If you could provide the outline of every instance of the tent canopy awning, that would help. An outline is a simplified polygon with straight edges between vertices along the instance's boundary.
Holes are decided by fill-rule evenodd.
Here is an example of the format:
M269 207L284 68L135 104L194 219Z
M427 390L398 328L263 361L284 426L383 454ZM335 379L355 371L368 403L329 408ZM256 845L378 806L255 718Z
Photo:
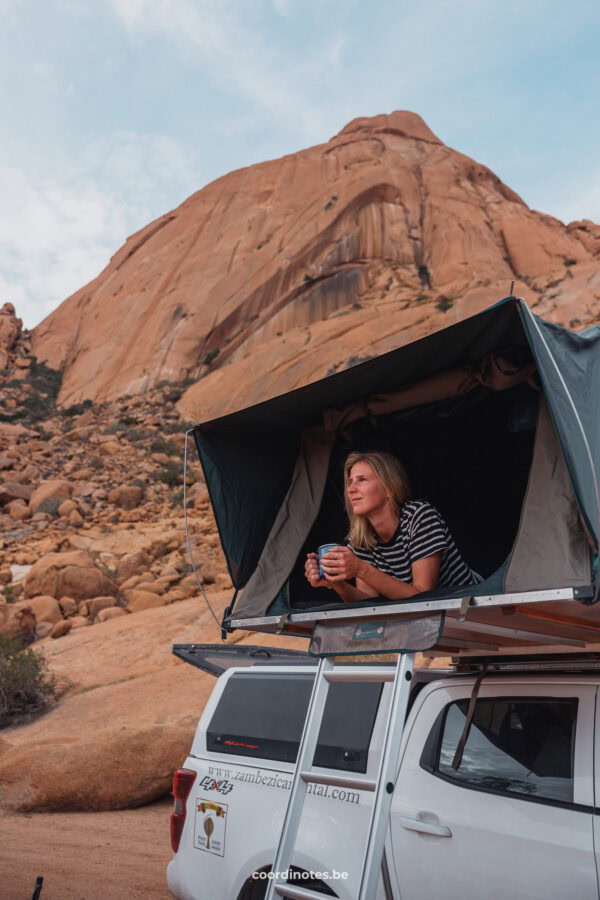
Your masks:
M197 425L194 434L222 544L234 585L246 588L242 599L262 597L245 608L250 616L268 608L290 577L306 542L317 534L319 518L325 528L327 505L338 507L335 460L348 449L348 440L358 445L377 441L406 459L417 442L422 444L411 468L419 470L423 447L431 448L438 435L446 437L444 456L432 456L428 477L421 477L428 500L435 470L448 483L454 459L463 482L469 477L484 494L490 479L485 462L499 472L507 461L505 492L514 491L512 519L497 532L505 537L516 530L526 488L532 510L544 495L544 480L557 470L549 449L556 442L566 473L553 492L570 495L590 540L598 547L597 483L600 462L600 326L576 334L535 317L522 299L510 297L474 316L403 347L254 406ZM514 420L536 407L528 437L525 426L495 427L506 414L507 404L501 405L495 393L510 397L510 416ZM453 531L462 527L459 512L452 522L455 499L440 492ZM574 517L567 498L559 515ZM405 441L398 448L393 439L400 433ZM467 519L464 515L465 541L469 543ZM532 485L532 459L538 460ZM512 475L508 457L516 459ZM535 395L544 399L543 409Z

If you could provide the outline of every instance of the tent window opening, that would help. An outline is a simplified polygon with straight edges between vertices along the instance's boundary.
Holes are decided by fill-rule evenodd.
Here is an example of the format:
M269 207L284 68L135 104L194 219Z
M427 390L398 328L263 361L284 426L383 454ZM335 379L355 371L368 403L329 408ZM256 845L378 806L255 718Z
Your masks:
M325 491L318 515L299 557L289 582L290 605L294 608L308 608L332 602L331 592L307 586L304 576L305 554L324 543L333 542L345 543L349 526L344 503L343 469L346 456L353 450L383 450L397 456L406 468L411 486L411 498L429 501L442 514L461 554L469 566L485 578L500 568L509 556L517 533L532 460L539 394L526 383L505 391L493 391L482 387L464 396L372 418L363 417L342 430L333 447Z

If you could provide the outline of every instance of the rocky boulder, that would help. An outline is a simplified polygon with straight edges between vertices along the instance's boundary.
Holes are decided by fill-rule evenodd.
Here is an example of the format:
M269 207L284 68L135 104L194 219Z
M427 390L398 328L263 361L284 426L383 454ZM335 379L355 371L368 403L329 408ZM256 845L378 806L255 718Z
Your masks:
M0 422L0 438L13 441L17 443L30 438L38 438L38 433L20 424L16 423Z
M77 504L74 500L70 499L66 499L58 506L57 511L59 516L64 518L68 518L72 512L77 510Z
M98 623L105 622L118 617L127 615L127 610L121 607L112 606L114 607L107 607L99 611L95 621Z
M124 555L120 560L118 564L116 573L118 582L122 584L134 576L139 574L145 571L149 568L151 561L148 555L145 551L142 550Z
M101 443L99 448L99 452L104 456L112 457L119 453L121 446L119 442L115 440L111 440L106 442Z
M78 615L78 605L74 599L70 597L64 596L59 599L59 604L63 617L72 617Z
M66 500L70 499L72 491L72 487L70 483L64 480L56 479L52 479L43 482L34 490L29 499L29 505L32 513L40 511L44 512L49 510L43 508L49 504L52 505L53 512L57 512L60 505Z
M13 519L19 521L23 521L31 517L31 511L24 500L15 500L8 504L5 508Z
M0 757L0 803L4 808L21 811L36 810L107 810L141 806L168 793L172 785L173 773L187 754L194 733L189 724L152 725L132 727L107 725L115 716L102 703L106 717L103 729L95 731L93 740L76 740L72 736L51 740L40 739L31 745L19 748L18 755L10 751ZM72 721L70 735L76 735L78 731ZM69 711L72 715L78 704L72 703ZM151 705L153 701L149 696L146 701Z
M53 624L62 621L63 617L60 605L53 596L34 596L23 603L29 606L35 614L38 623L45 622Z
M10 605L4 604L0 604L0 634L10 638L21 638L24 643L31 643L36 637L37 622L35 614L29 605L19 603Z
M138 612L149 609L161 607L166 605L166 598L157 593L146 590L141 590L133 589L127 603L127 608L129 612Z
M17 370L28 371L32 360L18 355L23 344L23 335L22 320L16 317L14 306L10 303L4 303L0 310L0 370L10 371L18 376Z
M104 610L111 608L116 606L116 600L114 596L98 596L84 602L87 609L87 614L93 621ZM82 612L82 604L79 611Z
M76 550L67 552L49 553L34 564L25 579L24 586L24 594L27 599L42 594L57 598L68 596L78 601L103 596L118 597L119 588L106 573L95 564L93 560L85 551Z
M15 460L10 457L6 454L0 452L0 470L6 470L14 468L15 464Z
M109 502L118 506L123 509L128 510L136 508L140 503L143 496L143 492L142 488L136 485L128 485L115 488L109 492L108 497Z
M53 625L50 631L50 638L56 639L64 636L70 632L73 626L73 619L62 619Z
M0 505L4 506L9 504L16 500L20 500L29 501L33 492L33 488L28 485L15 482L6 482L0 485Z
M567 231L578 239L594 257L600 257L600 225L588 220L578 220L570 223L567 227Z
M16 318L14 305L10 303L5 303L0 310L0 348L9 351L13 349L22 332L22 320Z

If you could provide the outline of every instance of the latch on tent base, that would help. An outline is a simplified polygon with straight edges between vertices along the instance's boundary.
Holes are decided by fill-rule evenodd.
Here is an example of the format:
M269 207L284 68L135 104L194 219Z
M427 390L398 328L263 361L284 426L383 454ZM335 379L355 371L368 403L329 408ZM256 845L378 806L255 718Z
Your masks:
M470 604L473 599L473 596L466 596L462 598L460 607L457 616L457 621L462 622L466 620Z

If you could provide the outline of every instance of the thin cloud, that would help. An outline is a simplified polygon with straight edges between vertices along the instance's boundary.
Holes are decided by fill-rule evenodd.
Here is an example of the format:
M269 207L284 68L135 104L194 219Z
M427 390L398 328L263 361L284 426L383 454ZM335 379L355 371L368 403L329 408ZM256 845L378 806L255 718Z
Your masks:
M91 142L85 147L77 168L69 170L66 165L39 178L32 177L29 169L5 161L0 163L0 188L3 198L3 215L0 221L0 300L13 302L28 327L32 327L61 301L96 276L127 237L169 208L168 200L178 184L182 201L197 177L191 153L177 141L160 135L140 135L125 131L116 136Z
M261 28L245 24L243 4L224 1L218 5L208 2L192 3L187 0L112 0L113 7L130 34L137 39L159 35L173 41L178 48L184 61L205 66L217 83L237 96L244 98L279 124L292 132L317 140L331 128L329 112L322 102L323 89L338 63L344 40L342 33L315 40L309 53L302 53L296 58L290 54L288 47L281 49L271 35L264 34Z

